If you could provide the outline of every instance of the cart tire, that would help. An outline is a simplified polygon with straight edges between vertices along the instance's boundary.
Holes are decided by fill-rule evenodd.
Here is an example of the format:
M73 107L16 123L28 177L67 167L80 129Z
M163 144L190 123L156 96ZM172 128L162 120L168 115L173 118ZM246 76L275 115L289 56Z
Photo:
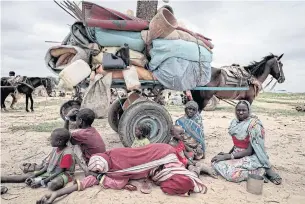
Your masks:
M213 96L209 101L207 105L205 106L204 111L214 111L215 110L218 103L218 101L217 97Z
M69 111L70 110L73 108L78 108L79 110L81 106L81 102L76 100L70 100L68 101L63 104L62 105L60 109L60 115L63 120L65 120L65 117L66 115Z
M168 111L162 106L155 102L145 100L147 101L140 101L129 106L127 110L123 114L119 122L118 131L122 144L126 147L130 147L134 140L135 131L135 127L139 124L143 122L148 123L152 128L150 137L148 138L151 143L168 143L170 139L170 130L173 124L172 119Z
M125 96L124 98L118 99L115 100L110 106L108 113L108 122L111 128L116 132L118 132L118 128L120 119L124 111L123 110L121 104L122 104L123 105L126 100ZM120 102L121 100L121 103Z

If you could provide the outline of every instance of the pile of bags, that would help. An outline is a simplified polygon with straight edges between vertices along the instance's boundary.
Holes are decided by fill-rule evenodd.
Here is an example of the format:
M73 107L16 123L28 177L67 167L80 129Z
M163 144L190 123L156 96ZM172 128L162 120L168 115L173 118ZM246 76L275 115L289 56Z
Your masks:
M210 39L179 26L171 8L167 6L160 8L155 16L150 22L106 8L97 5L89 2L82 2L82 17L71 26L71 30L60 46L51 47L47 52L45 59L47 67L60 76L62 83L69 87L73 87L86 78L90 77L95 84L97 79L110 86L111 82L107 81L103 81L106 75L111 74L110 79L125 79L128 89L138 88L140 85L139 80L157 80L167 88L172 90L183 91L192 89L197 86L204 86L210 81L211 75L212 50L213 46ZM104 87L110 91L110 87Z

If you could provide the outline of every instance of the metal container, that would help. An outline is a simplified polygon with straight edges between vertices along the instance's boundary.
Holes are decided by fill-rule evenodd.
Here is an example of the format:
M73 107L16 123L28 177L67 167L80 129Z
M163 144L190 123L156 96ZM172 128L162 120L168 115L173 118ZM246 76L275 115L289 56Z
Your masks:
M250 193L258 195L261 195L263 190L264 178L262 176L253 174L249 174L248 176L247 183L247 191Z

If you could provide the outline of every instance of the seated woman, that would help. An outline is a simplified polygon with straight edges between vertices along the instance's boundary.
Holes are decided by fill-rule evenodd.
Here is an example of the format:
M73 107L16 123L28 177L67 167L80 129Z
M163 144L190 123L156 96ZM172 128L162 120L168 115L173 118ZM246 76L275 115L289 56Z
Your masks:
M186 147L187 151L192 151L194 154L194 158L195 160L199 160L205 158L205 145L204 132L202 122L202 118L198 111L198 104L194 101L190 101L186 103L185 110L185 116L184 116L180 118L176 121L176 125L178 125L182 127L185 131L184 143Z
M197 175L197 174L186 169L176 156L174 148L167 144L161 144L154 143L142 147L134 148L118 148L107 151L103 153L99 153L92 156L89 161L88 167L92 175L86 177L73 186L66 188L60 190L44 196L37 202L38 204L51 203L57 198L66 194L69 194L78 190L80 191L95 185L99 185L104 188L119 189L124 189L131 179L141 179L149 177L158 185L160 185L163 192L173 195L184 195L185 193L206 191L207 189Z
M237 118L232 121L229 128L229 133L232 138L234 145L229 153L220 153L212 159L212 164L215 170L228 181L239 182L247 180L249 174L265 175L269 180L277 185L281 183L281 179L279 175L274 172L271 168L268 155L266 153L264 144L265 134L264 128L261 122L258 118L251 114L250 106L249 102L242 100L237 105L235 109Z

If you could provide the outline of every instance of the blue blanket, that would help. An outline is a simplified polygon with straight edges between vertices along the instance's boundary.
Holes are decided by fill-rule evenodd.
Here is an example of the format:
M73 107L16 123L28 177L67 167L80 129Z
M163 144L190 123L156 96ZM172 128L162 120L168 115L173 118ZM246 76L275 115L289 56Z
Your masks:
M99 28L98 28L91 29L91 32L94 32L95 40L96 42L102 46L109 47L119 47L124 45L124 43L127 43L130 49L141 52L144 50L144 46L145 46L144 42L142 39L141 34L140 32L122 31L112 30Z
M198 46L196 43L182 40L170 40L160 39L156 39L152 41L153 48L150 51L151 60L149 64L149 69L152 71L158 68L163 62L169 58L173 57L180 58L191 61L198 62L199 60L199 51ZM201 46L199 46L200 47L201 57L201 61L205 63L206 65L212 62L212 55L205 47Z
M181 91L190 90L198 86L203 86L210 82L211 76L211 67L210 63L206 62L202 62L201 76L200 78L200 73L199 62L191 61L186 60L181 58L171 57L164 61L158 68L153 71L154 76L158 79L159 82L167 88L173 90Z

